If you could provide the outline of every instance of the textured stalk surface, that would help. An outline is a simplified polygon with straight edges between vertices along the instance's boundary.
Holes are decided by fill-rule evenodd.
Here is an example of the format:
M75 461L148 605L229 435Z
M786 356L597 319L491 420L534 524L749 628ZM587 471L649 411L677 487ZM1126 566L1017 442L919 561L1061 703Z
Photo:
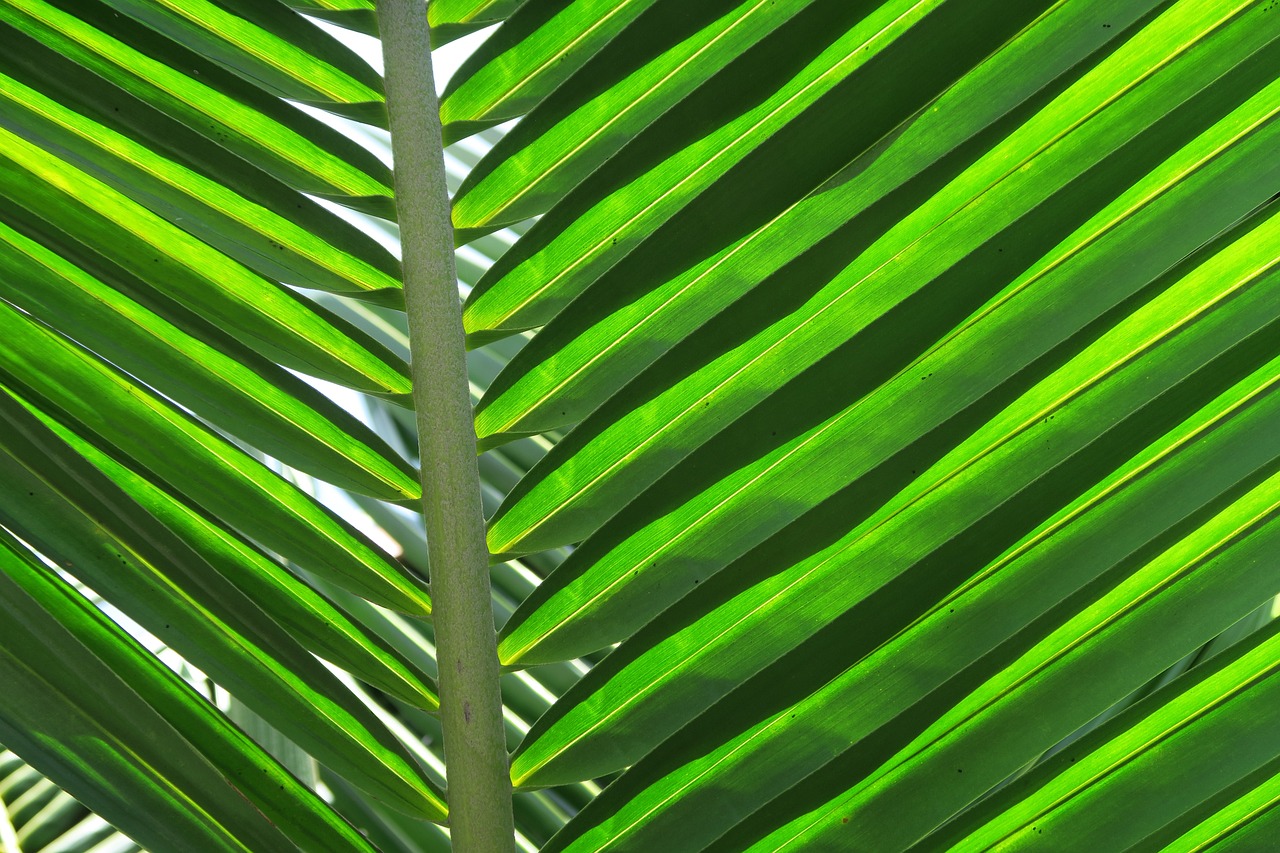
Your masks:
M398 219L401 227L405 291L412 353L413 398L416 406L440 678L441 710L447 768L451 837L455 851L485 853L514 849L514 836L508 763L503 730L499 674L472 411L469 394L438 107L431 66L425 0L380 0L378 5L386 71L387 104L390 115Z

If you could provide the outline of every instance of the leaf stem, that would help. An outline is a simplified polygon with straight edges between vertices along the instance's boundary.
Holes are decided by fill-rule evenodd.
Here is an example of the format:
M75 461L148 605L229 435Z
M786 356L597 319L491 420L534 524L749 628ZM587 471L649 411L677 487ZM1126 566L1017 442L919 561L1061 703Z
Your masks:
M469 390L438 103L433 78L425 0L377 0L386 74L386 97L392 135L397 213L401 232L405 293L412 358L413 398L417 414L424 510L427 530L452 844L459 853L500 853L514 849L511 785L503 724L495 627L490 600L490 583L472 407Z

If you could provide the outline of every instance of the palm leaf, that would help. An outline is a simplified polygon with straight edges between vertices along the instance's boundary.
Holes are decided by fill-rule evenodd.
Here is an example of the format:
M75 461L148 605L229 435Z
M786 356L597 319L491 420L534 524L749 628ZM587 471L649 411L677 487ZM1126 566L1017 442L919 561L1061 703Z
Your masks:
M441 103L461 280L494 590L519 843L526 850L960 849L1059 843L1227 850L1258 843L1274 820L1279 747L1263 725L1273 702L1278 370L1279 22L1271 1L752 0L433 0L428 13L437 44L500 23L450 82ZM49 779L19 807L20 826L85 820L59 786L143 845L174 850L193 837L210 849L447 849L441 758L431 615L400 279L381 78L312 18L375 34L372 1L0 0L0 290L0 442L4 668L17 688L0 698L0 741ZM234 696L242 719L319 759L320 799L68 582L76 577ZM32 666L53 647L58 667Z
M463 185L457 207L463 233L548 211L472 292L465 312L472 341L546 324L498 378L476 414L483 443L574 424L573 430L514 490L489 526L492 551L514 555L568 542L582 543L506 624L499 651L508 666L538 664L623 642L529 733L512 763L517 785L560 784L633 766L548 849L691 849L806 848L904 849L1049 749L1280 590L1264 554L1275 493L1268 412L1274 386L1274 232L1275 24L1264 4L1062 4L983 10L980 4L887 4L874 11L834 4L709 4L687 31L644 25L678 13L658 3L544 99ZM515 15L488 68L516 67L521 49L541 50ZM742 54L689 83L674 68L707 48ZM976 719L987 692L1003 695L1024 669L1044 676ZM1177 553L1199 547L1207 553L1177 570L1197 581L1164 592ZM1148 611L1097 639L1106 607L1121 616L1151 597ZM963 727L967 753L944 752L946 726ZM750 15L794 15L771 30L748 28ZM1170 623L1194 588L1197 622ZM1087 637L1091 644L1070 667L1061 652ZM1140 589L1113 603L1104 593L1128 583ZM1171 505L1141 495L1186 495Z

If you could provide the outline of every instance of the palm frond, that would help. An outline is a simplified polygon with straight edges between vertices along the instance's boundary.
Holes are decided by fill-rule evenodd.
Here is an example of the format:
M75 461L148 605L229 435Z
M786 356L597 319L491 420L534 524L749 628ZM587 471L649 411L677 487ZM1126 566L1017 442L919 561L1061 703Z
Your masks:
M1073 844L1158 849L1250 849L1274 824L1280 746L1273 739L1277 509L1280 505L1280 217L1280 16L1272 0L883 0L624 0L432 0L428 13L437 45L493 26L442 97L481 470L521 850L901 850ZM51 843L217 849L448 850L435 660L393 196L381 78L321 21L376 35L372 0L0 0L0 419L1 608L0 741L30 764L0 763L8 826ZM229 692L252 739L112 620L119 611ZM321 762L314 779L300 779L263 747L274 739ZM119 610L100 610L72 581L84 582Z

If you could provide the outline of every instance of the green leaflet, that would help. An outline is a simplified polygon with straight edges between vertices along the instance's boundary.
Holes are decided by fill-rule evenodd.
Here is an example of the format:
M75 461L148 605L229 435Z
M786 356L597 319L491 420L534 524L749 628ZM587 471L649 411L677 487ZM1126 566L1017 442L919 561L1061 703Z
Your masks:
M1108 456L1146 438L1138 426L1126 426L1123 411L1158 393L1163 376L1177 375L1178 362L1232 322L1226 313L1135 360L1101 346L1031 392L922 477L832 545L800 561L825 520L857 512L848 499L832 501L817 520L798 524L736 563L724 581L697 591L618 650L578 686L581 704L569 704L540 721L512 764L516 780L546 785L563 774L587 777L625 766L767 664L860 611L855 606L910 587L913 601L929 601L925 588L945 594L973 553L995 547L1037 512L1055 512L1053 487L1070 494L1111 469ZM1181 494L1192 487L1173 485L1188 477L1203 500L1273 459L1277 446L1263 439L1274 420L1276 405L1265 396L1275 387L1270 365L1196 416L1162 455L1190 452L1189 460L1175 454L1160 486L1151 480L1141 488ZM1265 330L1251 337L1246 324L1239 356L1217 359L1166 399L1155 398L1141 415L1161 424L1253 360L1268 355ZM1196 284L1204 291L1219 282L1224 263L1206 264L1184 286L1172 290L1146 312L1149 317L1178 304ZM1160 513L1187 511L1173 502L1128 520L1110 533L1116 546L1151 522L1161 531L1172 522ZM1223 254L1245 268L1274 248L1271 236L1262 228L1241 242L1255 253ZM1223 479L1214 487L1201 478L1202 453L1233 460L1211 470ZM1072 572L1060 566L1036 570L1063 582ZM1089 525L1079 520L1061 536L1085 532ZM1274 283L1255 292L1263 300L1274 291ZM1080 561L1080 567L1104 565L1096 558ZM1150 498L1125 497L1141 508ZM1160 370L1149 366L1166 358L1170 366ZM1133 394L1135 380L1151 389ZM1117 402L1127 388L1133 402ZM1212 353L1234 331L1203 352ZM1188 433L1204 444L1190 448ZM926 566L943 564L922 578ZM919 646L936 648L939 638ZM1055 470L1068 457L1071 466Z
M653 256L642 252L619 262L566 311L554 318L514 360L489 390L477 412L477 427L483 442L491 445L509 436L542 431L582 420L618 389L703 324L752 290L832 273L848 262L869 236L876 235L980 153L974 142L1008 127L1018 110L1045 99L1064 76L1122 31L1122 27L1153 4L1142 0L1121 5L1066 4L1057 6L942 94L929 109L918 113L858 157L840 173L757 230L687 269L658 278Z
M627 0L605 3L598 0L576 0L562 10L534 3L513 17L471 54L451 79L440 103L447 142L528 112L550 94L561 89L565 81L596 56L618 32L629 32L628 26L656 0Z
M448 837L444 835L442 828L433 824L402 820L399 815L383 808L375 801L363 796L340 777L332 774L323 773L324 783L333 790L335 807L360 825L371 841L381 853L451 853Z
M253 273L216 250L174 226L104 184L64 162L46 156L36 147L0 128L6 159L0 161L0 189L28 201L40 200L30 211L48 222L40 231L66 232L82 244L75 253L98 253L154 288L231 331L239 332L254 349L295 369L374 393L402 394L408 390L407 367L356 331L327 316L292 292Z
M700 623L689 618L703 599L725 595L710 584L670 612L671 621L690 626L667 639L656 621L588 676L576 691L595 690L579 707L596 710L594 731L580 724L578 742L567 743L542 772L596 770L604 763L588 750L620 752L640 735L669 734L668 721L636 716L628 701L618 701L615 686L628 685L651 710L691 715L727 691L707 688L719 679L742 684L613 784L563 839L565 849L595 849L607 841L624 849L645 849L668 838L714 837L762 806L763 801L850 750L853 760L922 727L1009 655L1037 643L1045 613L1068 613L1090 599L1079 593L1167 548L1239 492L1276 469L1280 455L1277 362L1270 363L1147 448L970 577L965 562L949 572L947 566L984 549L980 541L999 532L989 525L966 545L938 552L940 559L926 560L840 619L825 601L845 599L839 587L807 605L801 595L788 608L780 596L790 579L764 580ZM814 616L832 626L750 678L738 662L780 650L752 638L773 637L790 618L810 626ZM557 731L574 719L557 711L538 725L512 766L518 774L549 753ZM696 682L681 684L660 670L698 657L703 641L711 663ZM745 612L763 602L771 616L731 642ZM833 680L832 670L861 655L861 659ZM743 701L767 693L770 702Z
M1258 777L1235 787L1244 789L1235 799L1227 798L1225 804L1209 802L1209 808L1201 807L1203 819L1170 842L1166 849L1192 850L1198 853L1265 849L1280 824L1280 771L1280 758L1252 776Z
M236 86L229 80L238 80L155 33L113 13L95 1L74 5L78 18L43 0L6 0L0 7L0 21L63 53L129 93L209 136L299 189L383 215L393 215L389 172L356 144L302 116L278 100L266 97L249 85ZM146 43L149 51L185 66L191 60L207 65L199 76L214 81L211 86L131 46ZM115 36L99 27L110 27Z
M120 606L305 749L399 809L429 819L443 819L443 801L398 741L322 666L238 588L227 581L160 522L120 492L119 488L61 441L10 396L0 399L7 428L2 459L12 489L4 495L3 520L26 540Z
M951 847L1026 849L1068 838L1077 845L1134 845L1200 805L1212 796L1265 767L1269 759L1280 754L1280 741L1270 741L1272 716L1280 711L1278 626L1274 623L1227 654L1177 681L1088 736L1072 744L947 827L928 845L942 850Z
M901 292L904 278L918 288L921 277L911 264L897 263L880 288L837 280L798 312L816 323L771 319L754 346L740 345L630 417L625 432L645 438L633 447L617 432L592 435L598 457L563 445L565 478L544 462L547 485L576 502L590 493L579 484L602 491L600 507L536 500L533 491L513 496L523 519L509 509L491 524L490 541L495 552L547 545L531 534L549 523L564 526L552 542L582 537L635 493L627 485L632 470L654 476L692 448L667 442L682 430L700 444L728 418L757 403L784 377L799 377L659 481L660 485L580 547L563 569L535 593L504 632L503 655L508 663L568 656L618 640L707 575L824 499L899 454L943 423L963 413L1033 363L1052 368L1041 358L1174 264L1189 246L1197 246L1267 197L1275 162L1264 153L1275 141L1273 85L1231 110L1262 84L1265 65L1244 66L1204 96L1223 119L1160 163L1146 140L1067 190L1103 194L1112 204L1063 233L1049 221L1053 242L1063 241L1037 263L1034 257L1016 262L1026 273L983 307L966 286L1011 244L985 236L960 242L924 242L912 249L913 262L941 273L955 262L946 258L956 245L969 254L962 273L942 279L953 287L930 294L934 305L955 307L923 314L896 306L915 291ZM1047 296L1079 274L1088 287L1102 286L1086 265L1109 252L1125 252L1122 234L1135 236L1143 260L1122 270L1129 289L1099 291L1100 301ZM1205 198L1204 218L1171 217L1183 193ZM1115 199L1114 171L1140 166L1129 191ZM1086 135L1057 155L1078 166L1079 145L1097 153L1100 146ZM939 346L930 346L970 311L979 322L965 323ZM1018 170L1016 184L1036 186L1038 171ZM1013 338L1002 331L1015 315L1028 321ZM1136 235L1167 232L1172 227L1179 240L1155 241ZM556 633L566 645L529 654ZM849 361L860 363L859 383L848 389ZM635 384L620 405L651 396ZM1044 229L1043 218L1029 217L1022 227ZM990 225L981 216L974 224L982 235ZM891 320L871 321L892 307ZM730 470L728 459L751 460ZM1081 267L1062 266L1079 254ZM737 525L733 518L752 518L753 525ZM840 343L844 360L829 355ZM565 520L548 523L558 509ZM894 430L879 428L892 416ZM841 465L830 463L838 447Z
M250 595L254 602L310 651L384 691L417 707L433 710L439 708L431 677L410 659L286 569L247 542L219 526L90 445L61 430L60 436L107 476L128 495L182 539L209 564Z
M417 614L429 614L429 603L421 585L392 563L386 555L306 495L217 434L70 342L60 339L4 304L0 304L6 334L0 342L0 375L24 388L19 394L31 394L63 413L64 423L83 438L136 461L167 487L181 492L266 547L385 606Z
M375 3L370 0L242 0L223 0L219 4L244 20L299 49L379 93L383 90L381 77L364 62L342 35L332 36L307 18L330 21L345 29L377 36L373 13Z
M415 471L363 425L304 382L226 337L214 346L197 339L120 292L0 223L0 296L44 322L57 327L189 408L284 462L340 486L394 500L414 499L420 493Z
M582 539L675 462L806 369L836 356L859 331L868 338L897 321L896 335L917 341L915 351L899 345L902 366L977 306L969 302L987 296L981 284L1006 269L1012 279L1081 224L1081 211L1111 210L1097 225L1104 234L1130 212L1115 197L1115 182L1144 183L1143 193L1126 200L1130 206L1146 198L1163 205L1164 184L1204 167L1229 168L1235 151L1219 151L1227 139L1251 149L1250 129L1225 118L1214 133L1186 140L1188 113L1199 107L1207 117L1220 117L1270 81L1270 64L1252 61L1220 81L1221 67L1197 62L1166 63L1167 34L1135 57L1122 53L1111 59L1168 70L1126 98L1117 99L1131 85L1126 74L1097 75L1082 82L1083 93L1071 90L875 244L814 295L792 289L764 294L705 328L582 427L555 455L566 462L546 465L515 493L494 522L490 545L495 552L530 550ZM1233 26L1216 41L1225 52L1217 65L1248 57L1274 35L1226 15ZM1247 120L1264 126L1271 117L1270 95L1258 94L1247 106ZM1257 203L1223 193L1222 227ZM1163 131L1169 156L1184 142L1193 143L1155 172L1153 137ZM1171 114L1171 108L1192 94L1187 74L1212 87L1202 98ZM918 303L931 295L940 316L917 321ZM1082 125L1076 134L1060 130L1071 118ZM1211 35L1225 12L1209 19ZM1097 240L1085 231L1077 239ZM691 374L690 361L703 368Z
M313 17L333 22L340 26L373 36L378 34L374 0L288 0L284 5ZM228 0L224 5L241 10L246 17L253 15L262 4L261 0Z
M855 154L844 137L848 127L864 127L870 142L921 108L1049 4L1003 5L999 14L981 2L969 8L942 0L894 0L864 15L851 4L837 4L828 26L780 28L757 47L763 55L743 54L738 65L761 69L759 78L727 73L651 127L633 143L635 163L622 151L537 223L515 248L496 263L469 296L463 322L475 342L545 323L599 276L646 241L655 269L669 269L677 260L700 261L709 246L729 243L760 226L838 172ZM464 231L478 224L455 213L455 224ZM874 94L874 101L850 96L854 92ZM667 155L653 165L655 150ZM664 134L675 134L676 142L658 138ZM922 63L926 55L942 61Z
M312 199L218 144L216 139L169 116L30 37L11 30L7 33L13 49L0 52L0 69L10 77L96 125L119 134L170 162L167 172L206 175L226 188L210 195L210 204L225 204L231 194L238 195L253 211L245 214L246 221L260 221L266 210L283 222L292 222L342 253L399 282L399 262L377 242ZM334 286L333 279L312 268L306 260L299 262L290 248L275 248L268 239L265 252L252 236L232 246L226 238L199 229L208 222L193 211L188 193L165 190L154 196L158 213L171 221L186 222L190 229L257 270L280 269L283 263L289 271L285 281L306 281L317 277L314 287ZM125 165L118 176L97 168L101 161L80 156L75 163L112 187L127 191L132 179L155 185ZM297 247L305 256L313 254L285 227L276 243L282 247ZM75 134L60 132L61 148L96 150L96 145L75 142ZM376 298L392 305L400 297L398 285L394 291L369 291L363 298ZM94 139L101 135L103 144L110 144L111 134L95 130ZM240 220L221 220L227 228ZM15 111L12 120L17 121L24 114Z
M186 789L217 791L219 785L234 797L235 793L198 758L182 763L177 757L193 752L152 709L139 699L87 649L70 645L74 643L57 624L29 626L37 614L23 614L20 621L8 612L0 630L4 643L0 655L0 675L11 692L25 697L21 702L6 702L0 713L0 736L21 753L33 756L42 772L83 795L93 807L116 818L140 839L164 849L194 842L211 851L248 851L292 846L242 800L239 809L209 815L189 799ZM34 661L45 659L51 648L65 662L51 671L36 668ZM88 694L80 674L88 675L103 696ZM63 743L78 744L74 753L59 747ZM113 787L102 785L103 776L111 780Z
M66 108L12 78L0 75L0 99L9 104L0 121L16 134L43 147L47 157L60 150L65 158L127 195L147 198L150 209L263 275L300 286L388 298L380 292L394 293L401 285L396 277L335 247L301 225L249 201L212 180L167 159L127 137Z
M196 806L210 814L228 814L221 822L239 838L277 846L288 842L257 824L269 822L304 849L331 848L372 851L366 840L230 722L91 604L4 534L2 547L0 583L5 589L3 603L14 626L25 622L40 650L32 661L57 657L64 666L57 674L71 680L61 684L68 698L76 698L84 716L111 730L120 747L130 748L160 768L177 761L183 785L163 814L139 809L139 804L164 793L162 780L133 791L124 753L106 765L108 775L115 775L118 795L86 778L76 785L64 782L82 799L148 844L175 844L167 835L189 831L182 806ZM11 720L18 714L10 704L40 703L28 694L9 693L0 715ZM50 727L41 735L69 741L69 734ZM83 771L67 761L65 781ZM194 844L194 835L177 839L179 845ZM38 725L23 733L24 740L41 729ZM139 697L150 707L138 712ZM152 720L154 715L163 718L165 725Z
M897 848L913 843L980 794L995 785L1132 690L1132 685L1152 676L1277 593L1278 583L1262 558L1277 539L1277 478L1273 475L1191 535L1141 568L952 708L897 756L849 791L776 831L751 848L763 850L836 850L851 826L866 843ZM1097 657L1119 646L1130 653L1107 669L1097 666ZM915 789L923 771L933 780ZM999 732L997 748L990 749L995 731ZM902 790L921 792L903 798ZM957 770L954 777L939 770Z
M448 123L462 122L465 129L499 122L540 106L507 134L468 175L455 198L454 216L467 240L470 232L519 221L544 212L661 115L691 95L695 88L811 4L711 0L699 4L694 14L677 0L630 0L616 4L587 0L562 10L535 29L524 14L513 17L468 62L442 103L442 118ZM526 13L542 12L542 6L525 6Z
M576 700L540 719L512 762L516 780L541 785L566 777L587 778L631 763L722 697L778 660L791 671L821 671L831 664L810 658L803 650L823 646L821 625L844 625L835 634L853 633L849 648L883 640L921 614L929 590L946 596L967 568L933 569L949 554L982 553L979 537L998 541L1019 518L1007 507L988 514L948 549L955 523L896 555L891 543L903 525L891 525L876 537L869 525L799 565L780 572L769 560L798 545L800 531L734 565L737 579L700 589L626 643L575 687ZM1212 499L1274 463L1280 449L1269 437L1280 416L1280 405L1267 398L1276 385L1268 367L1213 403L1055 517L1009 557L974 575L977 579L1005 571L1005 592L949 593L965 605L963 624L947 616L958 604L953 602L888 646L883 660L905 672L916 654L946 642L957 661L968 662L992 648L981 643L1006 639L997 626L1022 624L1138 547L1175 526ZM904 685L933 685L927 650L917 676ZM971 493L940 503L932 518L941 520ZM857 565L879 560L889 563L882 571L856 573ZM872 620L869 602L879 602L880 613ZM882 701L891 701L895 692L884 688ZM708 715L713 718L731 710L726 706Z
M386 121L379 76L359 58L294 15L273 17L273 21L291 27L292 39L282 37L248 18L235 15L206 0L142 2L138 0L103 0L107 5L132 17L205 58L225 66L254 85L279 97L302 102L385 127ZM263 3L259 15L269 14L275 3Z
M429 20L433 29L440 28L445 30L462 25L480 26L502 20L523 5L528 0L433 0L428 7Z

